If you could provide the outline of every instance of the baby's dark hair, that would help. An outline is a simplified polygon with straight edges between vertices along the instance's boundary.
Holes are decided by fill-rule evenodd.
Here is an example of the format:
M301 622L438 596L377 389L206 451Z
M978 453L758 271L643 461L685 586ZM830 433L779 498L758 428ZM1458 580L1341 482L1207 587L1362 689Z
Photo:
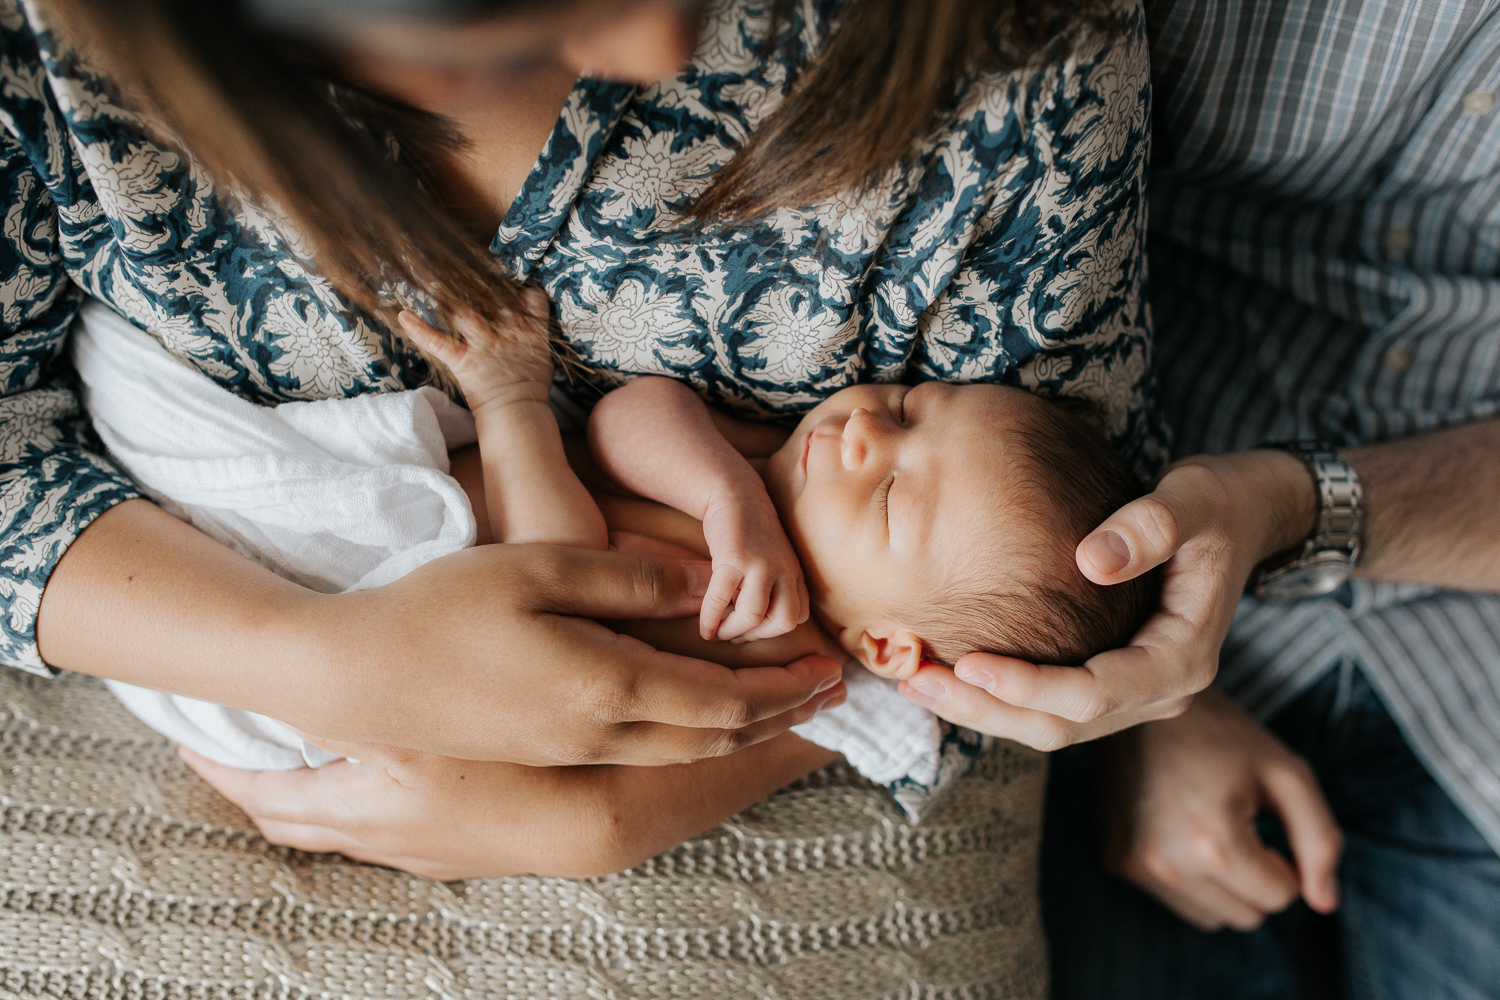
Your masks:
M1144 493L1142 484L1098 432L1054 403L1037 400L1042 405L1028 406L1012 433L1021 470L1008 498L1034 532L1028 553L1042 568L1033 577L996 580L997 573L971 567L932 600L912 628L921 636L931 658L950 665L967 652L984 651L1046 664L1078 665L1099 652L1125 645L1156 606L1160 588L1160 571L1154 570L1126 583L1105 587L1091 582L1078 570L1075 558L1076 545L1115 510Z

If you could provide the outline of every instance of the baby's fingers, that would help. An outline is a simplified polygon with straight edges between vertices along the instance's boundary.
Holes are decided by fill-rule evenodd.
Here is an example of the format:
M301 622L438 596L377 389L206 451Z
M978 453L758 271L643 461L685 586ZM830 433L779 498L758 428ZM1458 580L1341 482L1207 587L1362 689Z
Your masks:
M772 638L793 631L805 618L801 610L801 579L795 581L781 580L776 582L769 605L761 622L739 635L734 641L740 643Z
M734 600L734 605L728 616L720 624L717 635L720 640L737 640L761 624L765 618L771 602L773 579L766 574L752 570L744 579Z
M740 589L744 576L738 568L728 564L716 564L713 569L711 580L702 602L700 614L700 636L708 642L718 637L721 624L731 603Z
M450 369L454 369L462 363L467 351L466 345L444 334L411 312L404 310L397 317L405 336L420 348L440 361Z

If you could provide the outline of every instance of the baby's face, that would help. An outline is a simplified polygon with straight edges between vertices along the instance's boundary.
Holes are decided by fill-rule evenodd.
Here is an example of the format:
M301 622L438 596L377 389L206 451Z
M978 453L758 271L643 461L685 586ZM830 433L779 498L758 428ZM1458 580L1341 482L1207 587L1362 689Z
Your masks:
M1028 393L1000 386L923 383L914 387L886 384L855 386L837 393L810 412L768 464L766 484L801 559L817 614L846 647L858 653L862 633L875 640L902 630L902 611L939 592L961 572L996 572L1018 557L1009 550L1005 498L1014 495L1008 481L1017 474L1015 428L1026 407L1047 405ZM899 664L885 673L904 676L911 672Z

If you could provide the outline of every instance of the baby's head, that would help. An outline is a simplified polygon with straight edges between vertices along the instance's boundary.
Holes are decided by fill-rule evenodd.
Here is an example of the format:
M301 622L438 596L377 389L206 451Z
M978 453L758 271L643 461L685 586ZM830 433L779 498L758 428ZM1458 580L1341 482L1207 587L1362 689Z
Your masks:
M1156 603L1157 574L1111 587L1098 587L1077 570L1074 551L1082 538L1116 509L1139 494L1139 484L1100 435L1055 405L1024 391L1000 386L923 383L914 387L889 384L855 386L837 393L810 412L768 465L767 486L802 560L817 617L868 667L883 676L910 677L924 658L950 663L976 649L1050 664L1078 664L1102 650L1125 644Z

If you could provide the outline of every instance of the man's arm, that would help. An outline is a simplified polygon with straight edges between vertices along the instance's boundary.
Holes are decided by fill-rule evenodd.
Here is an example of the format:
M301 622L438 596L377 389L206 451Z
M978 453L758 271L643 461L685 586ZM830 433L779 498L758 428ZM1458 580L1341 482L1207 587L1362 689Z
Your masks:
M1427 584L1451 589L1500 592L1500 419L1490 419L1371 446L1346 450L1343 454L1359 475L1364 489L1363 544L1357 575L1373 579Z
M1121 583L1164 563L1162 608L1125 648L1103 652L1079 669L1041 665L978 653L962 658L954 670L929 666L902 688L909 697L955 723L1046 749L1095 738L1144 721L1176 716L1216 675L1219 652L1250 573L1260 561L1293 547L1311 533L1319 505L1313 481L1301 459L1281 450L1255 450L1216 456L1193 456L1170 467L1151 493L1123 507L1080 543L1077 558L1082 573L1101 585ZM1361 477L1365 496L1361 577L1483 591L1500 588L1500 421L1490 419L1343 452Z

